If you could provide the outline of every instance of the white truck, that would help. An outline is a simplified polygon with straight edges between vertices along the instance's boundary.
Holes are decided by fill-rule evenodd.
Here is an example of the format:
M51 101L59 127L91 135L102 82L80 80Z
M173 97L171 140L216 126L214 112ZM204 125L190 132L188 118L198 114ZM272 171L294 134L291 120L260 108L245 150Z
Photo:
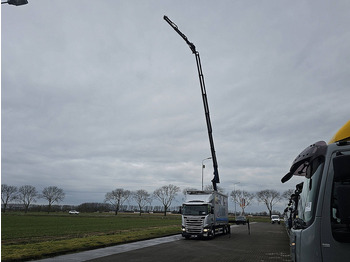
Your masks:
M186 199L182 206L182 236L188 239L191 237L197 237L214 238L216 234L225 234L230 233L230 227L228 217L228 196L216 191L187 191Z
M350 120L337 133L328 144L324 141L320 141L310 146L300 153L294 161L290 170L282 179L282 183L286 182L294 176L304 176L304 182L297 184L295 192L291 197L289 206L286 209L291 252L292 261L304 262L311 261L349 261L350 255Z

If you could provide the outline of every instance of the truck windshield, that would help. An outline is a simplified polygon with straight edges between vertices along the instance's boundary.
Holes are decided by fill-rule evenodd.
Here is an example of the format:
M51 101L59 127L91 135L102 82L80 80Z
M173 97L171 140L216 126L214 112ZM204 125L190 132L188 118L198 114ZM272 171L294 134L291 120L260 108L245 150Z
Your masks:
M206 204L204 205L183 205L183 215L207 215L208 213L209 206Z

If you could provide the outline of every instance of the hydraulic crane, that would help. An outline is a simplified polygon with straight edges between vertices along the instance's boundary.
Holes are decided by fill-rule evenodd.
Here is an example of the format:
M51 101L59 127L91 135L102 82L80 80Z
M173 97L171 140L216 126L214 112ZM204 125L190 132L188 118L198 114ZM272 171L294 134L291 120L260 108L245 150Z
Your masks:
M216 155L213 138L212 132L212 128L210 118L209 109L206 92L204 78L202 71L202 69L199 52L196 49L195 45L187 39L187 37L178 29L177 25L170 20L167 16L164 16L164 20L169 23L169 24L185 41L191 50L194 55L195 55L200 85L202 94L202 98L204 107L206 121L210 145L213 164L214 172L214 177L211 182L212 182L213 187L214 191L217 191L217 183L220 183L219 177L217 160Z

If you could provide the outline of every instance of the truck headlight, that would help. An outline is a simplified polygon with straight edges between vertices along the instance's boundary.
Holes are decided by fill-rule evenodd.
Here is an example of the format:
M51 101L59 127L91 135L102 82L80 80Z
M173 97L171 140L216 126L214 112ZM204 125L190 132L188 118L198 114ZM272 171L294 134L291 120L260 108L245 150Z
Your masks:
M208 228L204 228L203 231L204 232L208 232L209 229Z
M185 232L186 231L185 227L182 227L182 231Z

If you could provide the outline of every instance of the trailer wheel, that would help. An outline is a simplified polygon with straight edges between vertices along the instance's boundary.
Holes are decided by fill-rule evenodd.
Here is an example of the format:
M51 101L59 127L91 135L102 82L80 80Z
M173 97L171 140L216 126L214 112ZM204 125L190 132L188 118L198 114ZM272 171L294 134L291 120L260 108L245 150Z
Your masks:
M229 234L229 226L224 226L223 231L224 231L224 235Z

